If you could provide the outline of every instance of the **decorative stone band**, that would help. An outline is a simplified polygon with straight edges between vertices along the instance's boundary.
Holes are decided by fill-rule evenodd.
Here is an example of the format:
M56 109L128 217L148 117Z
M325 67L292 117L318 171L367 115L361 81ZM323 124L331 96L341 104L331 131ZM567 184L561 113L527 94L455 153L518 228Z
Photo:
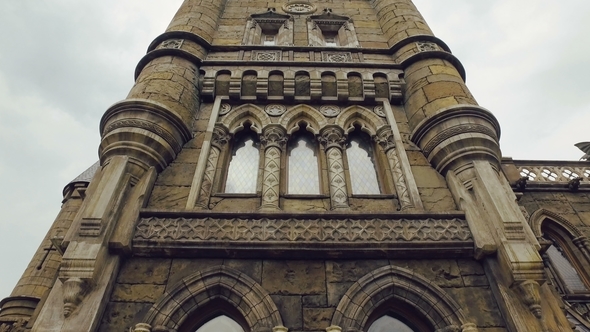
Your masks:
M321 250L329 249L329 256L338 256L337 248L341 248L349 256L355 249L360 252L377 251L384 253L397 251L401 254L411 255L418 252L431 251L434 255L457 254L470 255L473 249L472 235L463 216L438 216L418 215L414 217L408 214L394 219L383 215L358 217L307 215L296 216L284 214L278 215L274 213L265 218L258 215L236 217L231 215L199 214L191 213L195 216L173 217L148 215L144 212L137 225L134 237L134 248L140 252L148 252L162 250L169 253L176 248L187 254L194 248L195 254L207 252L206 249L227 251L233 248L240 249L240 254L247 254L248 249L277 249L264 251L270 255L280 255L281 251L305 247L307 256L311 250ZM423 250L401 251L401 249L420 248Z
M500 135L500 127L494 116L487 110L475 105L455 105L441 110L435 115L424 120L417 125L411 138L423 151L429 160L440 173L444 174L450 169L454 170L474 160L486 160L495 165L499 165L501 154L498 142Z
M125 155L142 163L147 168L154 166L160 170L166 167L169 162L173 160L184 144L193 137L191 132L183 122L180 116L173 111L158 103L141 99L128 99L111 106L105 113L101 121L100 128L102 139L99 149L101 164L114 155Z

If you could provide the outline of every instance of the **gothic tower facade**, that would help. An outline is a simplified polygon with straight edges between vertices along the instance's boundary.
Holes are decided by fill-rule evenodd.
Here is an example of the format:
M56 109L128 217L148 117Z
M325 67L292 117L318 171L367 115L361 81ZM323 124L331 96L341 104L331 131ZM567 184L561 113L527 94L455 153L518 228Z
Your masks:
M140 332L227 331L264 332L307 331L463 331L565 331L586 326L584 312L590 256L583 226L590 218L582 209L590 204L582 179L590 176L586 163L567 166L571 173L546 177L545 168L502 159L499 146L500 126L491 112L478 105L466 86L464 68L445 43L436 38L411 0L185 0L165 32L154 40L136 68L136 81L127 98L107 109L100 124L99 162L65 188L62 210L10 297L1 301L0 322L6 331L129 331ZM566 276L544 260L547 255L561 256L573 271ZM567 281L577 276L577 291ZM572 211L556 208L568 203Z

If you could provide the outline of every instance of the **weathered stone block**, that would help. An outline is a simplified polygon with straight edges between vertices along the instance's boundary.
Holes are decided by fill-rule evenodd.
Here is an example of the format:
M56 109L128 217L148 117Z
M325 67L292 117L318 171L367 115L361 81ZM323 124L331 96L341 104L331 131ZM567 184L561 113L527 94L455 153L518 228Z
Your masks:
M160 186L156 185L153 189L149 200L148 207L152 208L173 209L178 209L185 208L190 189L190 187L170 186Z
M325 330L330 324L335 308L303 308L303 324L305 330Z
M123 284L166 284L171 264L171 259L149 258L131 258L124 263L117 278L117 282Z
M117 302L142 302L153 303L157 301L163 294L165 290L165 285L143 284L117 284L114 288L113 292L111 296L112 301Z
M283 324L289 328L290 330L295 329L303 329L302 312L302 303L301 296L293 296L275 295L271 295L272 299L277 306L283 320Z
M325 273L324 263L315 261L276 261L268 260L263 262L262 286L271 294L278 294L282 295L293 294L321 294L326 292Z
M459 267L456 261L452 260L414 260L410 261L392 261L391 264L405 268L421 275L432 281L441 287L462 287L463 283Z
M419 192L425 209L429 211L445 211L456 210L456 206L454 201L448 189L444 188L420 188Z
M326 261L326 279L328 283L341 282L355 282L370 272L384 266L389 265L388 260L361 260L357 261Z
M227 259L223 261L223 265L234 269L244 273L260 284L262 281L262 260L239 260Z
M141 320L145 315L151 306L149 303L131 303L119 302L121 303L111 302L107 306L103 315L99 330L99 332L126 331L136 324L141 322Z
M466 316L467 321L476 323L479 327L491 327L504 326L503 320L498 308L494 302L494 298L489 289L476 287L466 287L464 288L449 288L445 289L457 302L463 310Z
M184 278L198 271L201 271L213 266L218 266L223 264L223 259L173 259L170 268L169 281L167 286L167 290L174 286Z

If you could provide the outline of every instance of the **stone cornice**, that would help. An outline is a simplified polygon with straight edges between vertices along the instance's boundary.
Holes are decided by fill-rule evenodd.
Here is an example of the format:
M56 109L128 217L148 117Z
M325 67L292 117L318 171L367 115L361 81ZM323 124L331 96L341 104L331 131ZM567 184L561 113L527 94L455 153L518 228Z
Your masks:
M386 257L410 257L427 253L433 256L470 256L473 251L473 238L463 214L427 214L409 213L400 214L312 213L216 213L159 211L161 212L143 210L140 214L133 241L134 253L139 255L170 254L217 256L270 257L297 256L305 257L312 253L316 257L361 257L368 254Z

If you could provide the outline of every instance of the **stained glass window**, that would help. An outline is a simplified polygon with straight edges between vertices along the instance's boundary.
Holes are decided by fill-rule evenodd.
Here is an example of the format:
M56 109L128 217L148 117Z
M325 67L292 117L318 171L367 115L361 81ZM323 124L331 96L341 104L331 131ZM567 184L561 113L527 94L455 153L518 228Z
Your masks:
M387 315L385 315L376 320L369 328L368 332L414 332L414 330L407 325L401 321L397 319Z
M259 145L253 133L247 132L240 136L236 137L236 141L233 148L233 154L229 165L228 170L225 188L225 193L256 193L256 188L259 164Z
M200 327L196 332L245 332L240 325L230 318L224 315L215 318L209 321Z
M381 194L373 161L371 157L372 153L371 144L368 139L360 135L355 134L351 136L351 140L346 152L351 180L351 186L353 194Z
M296 138L291 148L288 163L288 194L320 194L319 187L318 162L313 143L306 137L301 136Z

